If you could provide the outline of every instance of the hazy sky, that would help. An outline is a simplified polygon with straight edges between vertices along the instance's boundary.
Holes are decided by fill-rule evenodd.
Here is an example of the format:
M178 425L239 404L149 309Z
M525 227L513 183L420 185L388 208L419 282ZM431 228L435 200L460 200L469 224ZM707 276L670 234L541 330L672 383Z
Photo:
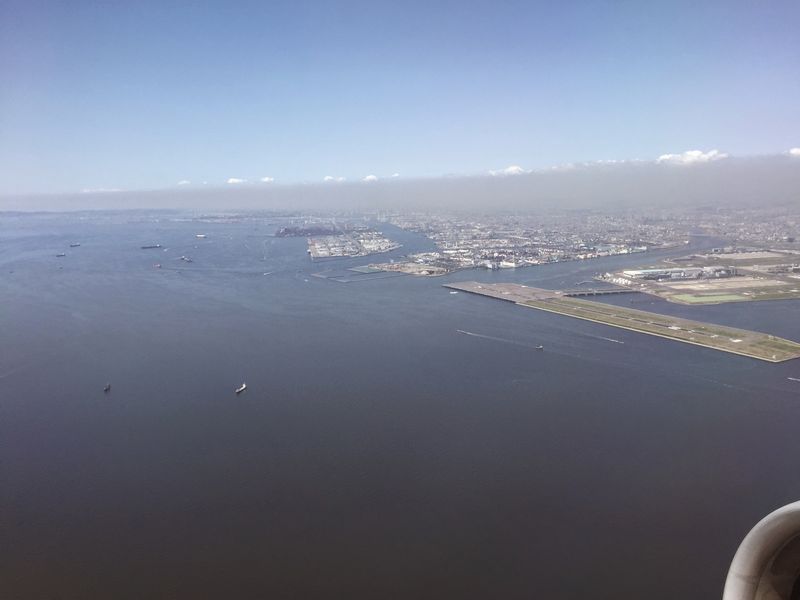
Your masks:
M480 173L514 164L529 168L603 159L651 158L696 148L740 155L776 154L800 145L800 1L542 2L210 2L47 2L4 0L0 4L0 194L74 191L103 188L139 189L176 187L179 181L222 186L229 179L275 178L273 183L318 182L327 176L359 180L367 175L413 177Z

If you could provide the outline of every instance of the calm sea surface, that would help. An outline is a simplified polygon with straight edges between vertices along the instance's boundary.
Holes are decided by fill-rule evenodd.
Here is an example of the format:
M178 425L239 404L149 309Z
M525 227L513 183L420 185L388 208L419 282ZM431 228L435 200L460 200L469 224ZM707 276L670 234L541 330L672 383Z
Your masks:
M653 264L664 252L496 272L466 271L443 278L390 277L342 283L312 275L370 263L375 257L311 263L304 240L270 237L281 221L272 217L240 223L199 223L140 213L0 216L0 597L12 599L157 598L553 598L707 599L720 597L727 566L742 537L766 512L800 497L800 382L800 361L770 364L442 289L447 281L514 281L542 287L570 287L608 269ZM800 341L800 301L684 307L636 295L612 299L639 308L765 331ZM381 229L405 246L388 257L431 248L426 238L385 225ZM232 391L245 380L249 389L238 398Z

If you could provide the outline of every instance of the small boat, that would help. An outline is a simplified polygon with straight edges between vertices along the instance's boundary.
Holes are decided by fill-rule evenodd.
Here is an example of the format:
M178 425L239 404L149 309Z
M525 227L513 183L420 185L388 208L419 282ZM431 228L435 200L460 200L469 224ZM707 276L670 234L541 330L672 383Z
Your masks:
M80 247L81 244L79 243L72 243L68 246L71 248Z
M247 387L246 383L242 383L242 385L235 390L235 393L238 395L245 391L247 388Z
M539 345L534 349L541 351L544 349L543 345Z
M111 386L110 382L109 384L108 382L104 387L103 391L106 393L110 392Z
M60 253L56 254L56 257L64 257L67 255L64 253Z

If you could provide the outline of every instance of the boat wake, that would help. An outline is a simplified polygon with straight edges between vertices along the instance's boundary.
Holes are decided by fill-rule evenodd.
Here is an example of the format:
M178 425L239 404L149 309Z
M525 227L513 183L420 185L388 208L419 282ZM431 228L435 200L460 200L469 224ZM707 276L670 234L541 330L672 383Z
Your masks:
M0 373L0 380L1 380L16 374L36 364L32 362L31 363L27 363L7 371Z
M543 349L543 346L529 344L510 339L493 336L457 329L456 332L465 335L498 342L505 343L522 347L539 350Z
M611 338L587 334L582 334L586 337L597 339L613 343L619 344L623 344L626 342Z

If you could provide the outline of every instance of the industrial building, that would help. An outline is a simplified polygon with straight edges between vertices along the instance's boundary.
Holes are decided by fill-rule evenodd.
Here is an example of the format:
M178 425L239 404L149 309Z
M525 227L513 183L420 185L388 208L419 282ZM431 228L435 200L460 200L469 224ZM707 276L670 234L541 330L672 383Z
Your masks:
M671 280L721 278L731 277L737 274L734 267L711 266L709 267L685 267L658 269L630 270L626 270L621 273L631 279L656 280Z

